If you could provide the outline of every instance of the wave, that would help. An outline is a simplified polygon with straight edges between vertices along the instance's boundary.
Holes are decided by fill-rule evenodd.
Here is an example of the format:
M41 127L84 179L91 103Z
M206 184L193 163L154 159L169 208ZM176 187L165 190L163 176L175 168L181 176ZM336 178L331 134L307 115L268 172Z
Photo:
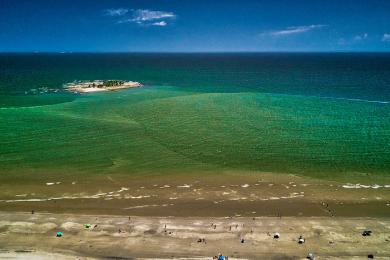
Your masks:
M344 185L342 185L343 188L350 189L358 189L363 188L367 189L370 188L374 189L383 188L390 188L390 185L380 185L376 184L372 185L354 184L348 183Z
M314 97L326 99L341 100L351 101L360 102L376 103L383 104L389 104L390 102L390 101L382 101L374 100L370 100L355 98L350 98L334 97L327 97L315 96L311 96Z
M314 98L321 99L336 100L340 100L356 102L377 103L380 104L390 104L390 101L376 100L371 100L356 98L337 97L327 96L306 95L299 94L295 94L277 93L270 93L272 92L266 94L274 94L284 96L290 96L302 98Z

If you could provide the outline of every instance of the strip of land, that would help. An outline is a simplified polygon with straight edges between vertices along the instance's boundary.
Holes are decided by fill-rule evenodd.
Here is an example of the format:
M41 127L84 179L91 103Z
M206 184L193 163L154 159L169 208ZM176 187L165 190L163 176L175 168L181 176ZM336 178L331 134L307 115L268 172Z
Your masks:
M27 175L20 180L11 174L0 183L0 249L0 259L54 259L89 259L114 258L137 259L209 259L221 252L231 259L304 259L308 253L313 253L320 259L365 259L372 254L377 259L388 259L390 255L390 197L388 180L368 179L364 182L329 181L298 176L268 173L254 173L225 172L220 174L146 175L132 175L108 174L91 176L73 175L54 171L42 172L37 179L34 174ZM373 232L371 236L363 237L362 232L367 229ZM307 241L302 245L298 244L298 239L302 235ZM272 239L275 232L282 234L280 239ZM56 237L56 232L64 232L61 238Z
M388 259L390 255L390 218L338 218L324 217L318 218L266 217L244 218L235 217L223 218L197 217L146 217L68 214L50 214L12 213L0 212L0 259L9 256L29 256L51 254L60 254L71 257L76 255L79 259L96 258L158 259L209 259L219 253L229 256L229 259L304 259L308 253L313 253L320 259L364 259L371 254L377 259ZM371 236L362 236L362 232L368 229L372 231ZM304 244L298 244L299 235L306 239ZM272 238L275 232L281 233L279 239ZM63 237L56 237L57 232L63 232Z
M304 216L327 217L390 217L390 186L388 182L366 181L366 183L356 182L352 183L321 180L289 175L266 173L224 173L210 175L206 174L160 175L130 175L111 174L91 176L84 176L80 174L70 176L61 172L49 171L47 179L43 173L39 175L39 179L29 179L25 177L21 180L10 180L4 179L0 184L0 207L3 211L18 212L34 211L39 212L83 214L135 215L141 216L212 217Z
M69 83L65 85L65 89L71 92L78 93L89 93L93 92L114 91L123 89L141 87L142 85L141 83L133 81L111 80L105 80L107 81L99 80L95 80L93 81L78 81L71 83Z

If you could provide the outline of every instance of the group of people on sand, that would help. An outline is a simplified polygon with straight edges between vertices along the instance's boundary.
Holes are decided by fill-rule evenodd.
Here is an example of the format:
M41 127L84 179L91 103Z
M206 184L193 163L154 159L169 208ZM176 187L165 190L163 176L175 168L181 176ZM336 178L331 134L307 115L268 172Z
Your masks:
M214 260L228 260L228 257L226 256L221 255L223 254L218 254L218 256L214 256L213 259Z

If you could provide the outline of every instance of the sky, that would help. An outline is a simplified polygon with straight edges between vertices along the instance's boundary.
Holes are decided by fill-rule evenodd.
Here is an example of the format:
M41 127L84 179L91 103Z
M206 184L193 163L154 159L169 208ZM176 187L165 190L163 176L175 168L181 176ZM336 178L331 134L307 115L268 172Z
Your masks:
M336 51L377 52L390 52L390 0L384 0L219 0L50 0L0 0L0 52L287 52L332 52Z

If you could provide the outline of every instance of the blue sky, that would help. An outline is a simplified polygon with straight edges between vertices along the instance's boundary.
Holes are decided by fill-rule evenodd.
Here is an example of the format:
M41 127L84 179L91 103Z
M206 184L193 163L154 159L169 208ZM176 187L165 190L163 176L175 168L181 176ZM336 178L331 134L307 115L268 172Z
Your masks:
M390 1L386 0L309 0L233 0L207 0L85 0L0 0L0 52L27 52L34 51L59 52L63 51L86 52L187 52L262 51L390 51Z

